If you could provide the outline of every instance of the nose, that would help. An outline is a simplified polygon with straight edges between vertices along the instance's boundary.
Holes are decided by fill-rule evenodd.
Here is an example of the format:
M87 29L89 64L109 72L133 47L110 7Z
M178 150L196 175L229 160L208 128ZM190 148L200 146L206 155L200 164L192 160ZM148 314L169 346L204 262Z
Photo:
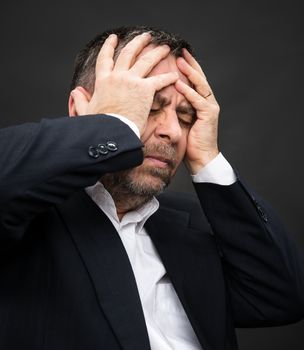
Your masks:
M174 144L178 142L182 136L182 130L179 122L178 117L176 112L172 110L166 110L157 117L157 121L156 122L157 124L154 131L156 137L169 144Z

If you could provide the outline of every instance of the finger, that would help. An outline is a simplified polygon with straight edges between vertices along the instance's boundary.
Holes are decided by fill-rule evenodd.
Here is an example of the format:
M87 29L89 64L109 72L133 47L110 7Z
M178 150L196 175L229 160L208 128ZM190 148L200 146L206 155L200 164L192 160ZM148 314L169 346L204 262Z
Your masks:
M170 53L170 47L167 45L160 45L162 46L158 46L145 54L138 59L134 64L130 70L132 73L140 77L146 77L156 65Z
M96 75L102 73L107 73L112 71L114 64L113 58L114 56L114 52L118 42L117 36L115 34L111 34L105 41L100 50L96 61Z
M197 111L201 111L204 107L208 107L210 105L199 93L179 79L175 84L175 86L178 91L185 96L185 97L189 102Z
M205 79L207 80L205 75L200 65L195 59L189 52L186 48L183 48L182 50L184 59L189 63L192 67L203 75L204 75Z
M89 102L87 99L87 98L84 93L80 90L76 88L71 93L71 94L73 98L75 107L75 111L77 115L83 115L87 114L87 107Z
M137 36L133 39L125 46L122 49L116 61L115 66L115 70L118 71L122 71L129 70L137 56L150 42L152 37L150 33L147 32Z
M196 91L203 97L211 101L216 101L211 88L209 84L204 75L203 75L192 67L184 58L180 57L177 60L177 65L179 69L183 74L187 76L187 77L194 86Z
M176 83L179 78L179 76L177 72L168 72L170 73L165 73L157 75L152 77L146 78L147 81L150 81L151 85L152 84L155 91L158 91L172 84Z

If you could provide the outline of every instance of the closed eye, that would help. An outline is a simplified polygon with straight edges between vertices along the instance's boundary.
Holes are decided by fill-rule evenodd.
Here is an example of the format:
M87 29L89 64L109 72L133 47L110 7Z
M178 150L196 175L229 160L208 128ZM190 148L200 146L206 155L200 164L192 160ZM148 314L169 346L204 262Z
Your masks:
M181 126L187 128L191 128L194 123L194 118L190 117L192 116L183 115L182 118L180 115L179 118L179 122Z
M182 124L188 127L191 127L194 123L196 119L196 111L192 106L187 104L188 105L183 105L178 107L176 111L179 119Z
M151 108L150 111L151 114L159 112L161 110L158 108Z
M190 113L183 110L179 111L177 111L179 123L180 123L181 127L186 128L191 128L195 121L196 117L192 112ZM151 108L150 111L150 115L154 115L160 113L162 110L162 108Z
M196 119L196 111L192 108L183 108L179 107L177 110L177 112L180 123L188 127L191 127L194 123Z

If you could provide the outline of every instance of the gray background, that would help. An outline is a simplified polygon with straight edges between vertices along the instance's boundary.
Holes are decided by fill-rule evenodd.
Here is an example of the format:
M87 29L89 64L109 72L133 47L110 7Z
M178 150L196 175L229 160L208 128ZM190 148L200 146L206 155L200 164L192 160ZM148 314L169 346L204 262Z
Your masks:
M270 201L286 223L299 245L304 247L303 225L303 138L303 113L302 109L304 48L303 31L303 13L300 1L173 1L145 2L137 0L129 3L116 1L111 2L75 0L68 2L47 1L2 1L0 11L0 43L1 47L0 66L1 85L0 102L0 127L28 121L35 121L45 117L66 116L69 81L72 73L74 55L81 47L97 33L109 28L122 25L149 24L179 33L193 44L221 106L220 129L220 149L251 187ZM288 349L297 350L304 349L304 321L297 324L276 328L239 330L238 335L241 349L278 350ZM194 191L185 171L181 169L171 187L176 190Z

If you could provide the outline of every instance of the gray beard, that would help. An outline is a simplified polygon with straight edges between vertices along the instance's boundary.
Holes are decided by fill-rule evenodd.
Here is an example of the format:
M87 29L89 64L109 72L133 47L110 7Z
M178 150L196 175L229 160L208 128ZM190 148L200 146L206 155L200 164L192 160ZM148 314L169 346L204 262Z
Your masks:
M158 154L170 159L171 161L167 168L162 168L145 165L113 173L106 174L100 179L106 189L111 195L117 208L122 208L126 211L134 210L140 207L162 192L170 183L172 175L172 170L176 164L175 154L176 154L175 148L171 145L148 145L144 149L144 155L154 155Z
M132 169L107 174L102 177L101 181L106 189L111 195L117 208L123 208L127 211L134 210L140 207L151 200L155 196L161 193L170 182L170 178L165 174L157 174L157 170L162 170L155 168L149 168L149 172L155 176L161 175L162 179L157 186L149 186L149 183L144 182L142 179L138 180L132 176ZM145 172L147 171L145 168Z

